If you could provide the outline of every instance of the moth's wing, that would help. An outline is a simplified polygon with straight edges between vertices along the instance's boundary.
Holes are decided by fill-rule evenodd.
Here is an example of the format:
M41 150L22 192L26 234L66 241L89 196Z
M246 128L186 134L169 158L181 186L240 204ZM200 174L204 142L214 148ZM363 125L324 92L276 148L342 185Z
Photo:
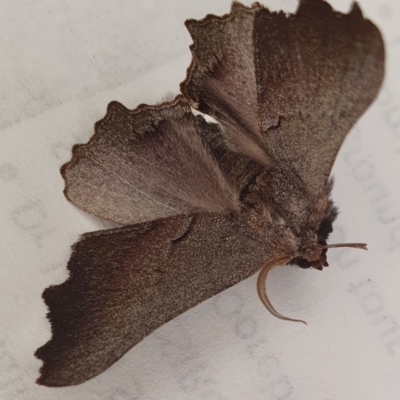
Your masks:
M337 153L347 133L375 97L382 82L384 69L384 46L379 30L369 21L364 19L358 6L354 4L350 14L335 13L328 4L321 0L301 0L296 14L287 16L283 13L273 13L256 3L250 9L234 2L231 13L222 17L208 16L202 21L188 21L187 26L193 38L193 61L181 90L199 109L214 116L224 124L230 119L245 134L250 131L253 136L261 136L267 152L275 162L289 164L312 192L325 186Z
M132 347L161 325L208 298L248 277L261 268L271 254L264 238L255 237L253 232L235 213L223 214L210 214L206 213L173 217L115 229L85 234L74 246L72 255L68 265L70 276L66 282L58 286L49 287L43 294L50 311L48 316L52 327L52 339L35 353L44 362L38 383L49 386L62 386L79 384L99 374L110 366Z
M240 199L256 175L268 168L268 167L250 157L236 151L232 151L232 150L227 142L226 137L220 124L210 123L205 122L204 119L198 116L203 122L204 126L201 130L202 136L210 148L219 166L227 180L237 189Z
M263 164L269 164L270 158L259 128L259 124L256 74L254 59L253 28L255 13L259 6L249 9L234 1L232 8L232 12L222 17L209 15L201 21L187 20L185 24L193 39L192 52L192 62L188 69L186 80L181 85L181 92L192 101L193 107L216 118L222 125L229 144L232 149L254 159Z
M264 8L256 14L254 25L257 79L259 90L261 125L267 142L275 159L280 160L291 166L302 179L311 192L318 192L325 187L338 151L346 135L376 96L383 80L384 68L384 45L379 31L370 21L363 18L361 11L355 2L350 14L344 15L333 11L329 5L321 0L302 0L296 15L287 18L282 14L272 14Z
M72 160L63 166L61 171L66 183L64 194L73 204L86 211L99 217L122 224L131 224L184 213L205 211L210 212L219 212L238 209L238 188L225 177L204 137L208 129L208 124L200 117L195 117L186 101L179 97L172 101L154 106L139 106L136 110L130 111L117 102L109 103L107 115L95 125L95 134L87 144L74 146Z

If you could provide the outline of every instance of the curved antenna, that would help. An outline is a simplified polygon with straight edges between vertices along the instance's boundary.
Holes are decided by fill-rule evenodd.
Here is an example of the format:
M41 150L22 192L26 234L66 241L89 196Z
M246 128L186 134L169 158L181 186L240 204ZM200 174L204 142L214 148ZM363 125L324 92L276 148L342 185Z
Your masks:
M266 291L266 279L268 274L271 269L279 265L286 264L292 257L285 256L280 258L276 258L272 260L263 266L258 276L257 283L257 289L258 295L261 301L269 312L276 317L280 319L289 321L300 322L307 324L306 322L302 320L289 318L284 316L275 310L268 298Z
M338 243L340 244L323 245L322 248L326 249L330 248L345 247L355 248L359 249L368 250L367 248L367 244L363 243Z

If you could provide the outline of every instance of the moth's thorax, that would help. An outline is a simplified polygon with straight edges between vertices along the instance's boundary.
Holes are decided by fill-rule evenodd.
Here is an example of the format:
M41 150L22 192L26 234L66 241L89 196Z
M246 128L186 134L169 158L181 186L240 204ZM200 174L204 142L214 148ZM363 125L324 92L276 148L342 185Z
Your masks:
M329 197L332 185L330 183L321 189L318 194L307 188L298 176L291 171L284 171L274 167L272 172L268 170L258 175L249 186L244 201L252 215L249 219L253 228L259 232L265 231L265 240L273 244L275 254L283 254L292 258L290 263L295 264L303 268L321 268L328 265L326 258L327 251L323 246L327 244L327 239L332 230L332 224L337 215L337 211Z

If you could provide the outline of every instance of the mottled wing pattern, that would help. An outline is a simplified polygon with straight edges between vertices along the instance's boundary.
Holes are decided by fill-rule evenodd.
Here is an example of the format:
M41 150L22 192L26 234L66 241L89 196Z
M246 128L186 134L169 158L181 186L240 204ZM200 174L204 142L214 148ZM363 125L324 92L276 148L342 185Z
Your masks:
M319 192L325 186L337 153L347 133L375 97L383 80L384 50L381 36L377 28L369 21L364 19L357 5L346 15L334 12L328 4L321 0L301 0L296 14L287 16L283 13L273 13L256 2L250 9L234 2L231 13L222 17L208 16L200 21L188 21L187 26L193 38L193 60L186 79L181 86L182 93L191 99L194 107L215 117L235 136L250 138L272 158L275 163L290 165L311 192ZM239 150L240 151L256 159L261 157Z
M62 173L66 183L65 195L76 206L96 216L122 224L131 224L184 213L205 211L212 212L220 212L238 209L238 188L227 179L219 166L211 149L206 140L208 130L217 128L209 127L202 117L193 115L187 102L179 97L173 101L154 106L140 106L132 112L117 102L110 103L106 116L95 125L95 134L87 144L74 146L72 160L63 166Z
M130 226L85 234L74 246L68 266L70 277L64 284L47 288L43 296L50 310L49 315L52 328L52 339L37 351L36 355L44 361L38 383L50 386L62 386L78 384L102 372L116 361L128 350L160 326L192 307L255 273L271 256L271 251L264 238L255 237L253 232L236 213L220 214L205 214L172 217Z

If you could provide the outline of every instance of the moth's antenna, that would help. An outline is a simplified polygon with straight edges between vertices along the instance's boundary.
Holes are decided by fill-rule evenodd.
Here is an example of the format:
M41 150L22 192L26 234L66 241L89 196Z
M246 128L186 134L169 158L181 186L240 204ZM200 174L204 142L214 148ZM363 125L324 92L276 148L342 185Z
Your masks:
M323 245L322 248L326 249L331 248L344 247L355 248L359 249L368 250L367 248L367 244L363 243L338 243L340 244Z
M277 318L289 321L300 322L307 324L305 321L286 317L277 312L269 300L266 293L266 279L268 274L271 269L277 266L286 264L291 258L286 256L285 257L277 258L272 260L263 266L258 276L257 283L257 289L258 295L261 301L269 312Z

